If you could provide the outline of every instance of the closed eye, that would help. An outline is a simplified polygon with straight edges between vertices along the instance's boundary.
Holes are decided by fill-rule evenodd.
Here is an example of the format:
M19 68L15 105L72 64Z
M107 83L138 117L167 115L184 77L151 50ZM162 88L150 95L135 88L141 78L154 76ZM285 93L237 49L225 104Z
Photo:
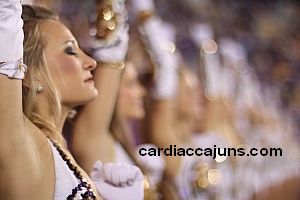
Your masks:
M68 47L65 49L65 53L67 53L67 54L76 56L78 53L76 52L75 51L73 47Z

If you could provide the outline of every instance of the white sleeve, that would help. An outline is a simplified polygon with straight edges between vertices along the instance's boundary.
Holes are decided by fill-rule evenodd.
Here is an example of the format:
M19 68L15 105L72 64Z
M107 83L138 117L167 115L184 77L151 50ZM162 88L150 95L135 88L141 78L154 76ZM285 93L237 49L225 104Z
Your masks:
M33 5L34 4L33 0L21 0L21 4L24 5L28 4L29 5Z
M22 28L23 24L23 20L21 18L22 8L19 0L1 0L0 3L0 44L4 46L0 46L0 62L12 61L16 61L22 58L23 54L23 40L24 36Z

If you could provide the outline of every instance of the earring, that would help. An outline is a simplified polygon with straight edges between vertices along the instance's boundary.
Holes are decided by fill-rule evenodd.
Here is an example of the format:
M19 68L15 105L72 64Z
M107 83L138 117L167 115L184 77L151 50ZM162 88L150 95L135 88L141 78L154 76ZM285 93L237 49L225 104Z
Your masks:
M43 88L42 84L38 84L37 89L38 92L40 92L44 89Z
M69 111L67 116L68 118L72 119L76 116L77 112L75 109L73 109Z

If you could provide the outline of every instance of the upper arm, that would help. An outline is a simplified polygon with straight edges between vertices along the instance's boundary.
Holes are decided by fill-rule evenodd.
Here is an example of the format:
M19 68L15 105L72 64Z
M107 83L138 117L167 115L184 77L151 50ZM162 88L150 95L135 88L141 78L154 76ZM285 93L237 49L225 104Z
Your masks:
M0 89L1 93L0 98L0 149L1 155L0 159L10 159L5 152L9 152L8 149L13 149L16 145L18 146L21 142L23 137L25 137L23 133L25 128L23 117L22 106L22 93L21 84L22 84L20 80L13 79L9 79L7 76L0 74Z
M151 141L160 148L168 148L172 145L175 146L180 147L180 143L174 131L174 127L172 125L174 114L171 106L171 102L168 100L161 101L153 100L151 108L150 119L149 118L150 127ZM177 174L181 165L181 158L178 156L165 156L166 163L166 167L165 171L169 177L174 178Z
M119 87L120 78L121 74L120 71L115 69L106 67L102 67L99 63L98 66L93 73L94 77L95 85L98 91L98 97L93 101L84 106L80 111L77 117L76 122L76 127L78 127L82 133L80 134L86 134L86 136L93 139L102 132L108 132L113 114L115 107L117 95Z
M0 92L1 90L0 99L0 143L1 161L6 155L7 149L12 148L21 141L22 133L24 129L24 125L22 107L22 84L21 80L9 78L2 73L13 75L15 73L15 69L9 70L3 70L8 66L13 68L18 67L12 64L13 61L17 62L23 55L23 32L22 28L23 22L21 18L21 13L22 11L20 1L16 0L4 0L0 2L0 62L6 62L10 61L10 64L3 64L0 68Z
M28 195L25 189L32 188L38 185L40 178L38 177L40 170L40 162L36 162L38 153L34 150L32 138L25 122L22 110L22 101L21 80L10 79L4 75L0 74L0 92L1 90L0 99L0 175L1 179L0 188L1 193L0 198L5 194L8 199L16 199L22 195ZM17 187L25 183L25 180L30 180L30 184L23 185L18 192L14 191ZM4 185L4 180L6 181Z
M108 161L112 162L112 154L113 152L111 140L110 130L110 126L116 103L117 95L118 94L121 71L116 69L100 66L102 64L98 64L98 66L93 73L96 87L98 90L98 98L84 106L76 116L75 127L73 132L71 142L71 149L77 162L87 171L91 171L92 167L96 160ZM84 148L82 144L87 144Z

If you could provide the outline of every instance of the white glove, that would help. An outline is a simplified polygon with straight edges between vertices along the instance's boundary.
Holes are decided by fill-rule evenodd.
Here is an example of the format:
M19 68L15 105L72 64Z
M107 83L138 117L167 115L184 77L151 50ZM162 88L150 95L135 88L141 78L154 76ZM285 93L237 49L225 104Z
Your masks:
M118 24L118 26L124 26L124 25L128 20L128 12L126 8L125 3L126 0L112 0L112 7L113 11L115 14L117 18Z
M175 34L175 30L172 25L162 22L160 18L156 17L152 17L139 26L139 30L146 47L146 49L150 57L154 64L155 70L154 85L151 89L151 93L152 97L158 100L168 100L173 99L177 91L178 77L178 67L179 57L176 53L166 50L164 45L173 42L174 44Z
M229 38L222 38L220 39L219 40L219 44L220 54L224 57L224 61L227 65L232 66L234 65L237 70L240 71L246 71L248 67L248 62L246 58L247 57L246 53L247 55L246 49L240 43Z
M153 183L156 184L162 181L163 173L166 164L164 159L162 155L160 156L149 156L148 153L149 149L152 148L156 150L159 148L152 144L142 144L136 147L136 155L137 161L140 165L144 166L147 170L147 177L148 181ZM146 153L148 154L144 155L142 155Z
M97 24L101 26L96 28L104 29L102 28L106 29L109 27L104 27L103 21L109 21L111 20L106 20L101 16L106 9L112 10L114 14L113 16L113 20L115 23L115 29L105 33L105 37L98 38L94 37L91 46L94 51L98 49L106 48L111 47L118 45L118 44L122 38L122 34L126 32L128 32L128 25L126 24L128 20L128 12L125 6L125 0L111 0L111 2L112 8L108 7L104 7L102 11L98 10L98 16L96 23ZM109 5L111 4L106 4ZM107 23L106 26L108 25Z
M215 100L216 99L220 96L222 84L223 84L222 79L221 73L222 73L220 66L220 62L218 52L212 53L208 53L204 52L203 54L204 64L204 71L206 79L206 85L207 87L205 92L207 97L211 100ZM201 24L193 24L190 29L190 35L193 40L198 47L199 48L203 47L203 44L205 40L210 39L214 40L214 32L212 26L208 24L203 24L199 23Z
M141 200L144 198L143 179L143 175L141 171L138 167L124 163L115 163L117 164L110 163L106 163L103 167L101 161L97 160L93 167L93 170L90 175L93 182L98 191L105 200ZM105 181L102 177L102 170L105 177Z
M206 97L210 99L211 100L216 100L221 94L220 82L221 78L221 65L218 53L208 54L205 53L204 56L204 66L206 79L206 83L207 87L205 93L206 93Z
M121 14L124 12L127 12L125 11L126 9L125 4L126 0L113 0L112 3L114 13Z
M156 8L155 7L153 0L132 0L132 6L135 12L138 12L136 13L143 11L152 11Z
M20 2L17 0L4 0L0 2L0 6L1 10L0 17L0 44L4 45L0 47L0 73L8 76L9 78L22 79L24 78L24 73L28 68L23 64L21 59L23 56L23 44L24 34L22 28L23 24L23 20L21 18L22 8Z
M128 24L125 24L124 27L121 27L117 30L115 30L116 38L118 38L118 42L112 46L104 47L103 48L103 44L105 44L105 41L100 41L102 40L95 41L93 47L94 45L93 58L98 61L110 63L111 62L123 62L125 59L127 52L128 48L129 36L128 32L129 28Z
M23 54L23 42L24 36L22 28L23 24L23 20L21 18L22 8L19 0L0 0L0 7L1 8L0 15L0 44L2 45L0 49L0 62L7 61L16 61L22 58Z
M214 37L213 29L212 29L211 25L205 24L193 24L190 29L190 33L191 37L195 43L198 47L202 47L204 40L209 39L213 39Z
M177 62L177 58L172 54L168 55L165 55L163 59L166 64L169 64L169 66L163 67L156 67L155 70L154 84L150 91L153 98L157 100L170 100L174 98L177 92L178 84L178 72L177 67L178 63Z
M34 5L33 0L21 0L21 4L24 5L28 4L29 5L33 5L33 3Z

